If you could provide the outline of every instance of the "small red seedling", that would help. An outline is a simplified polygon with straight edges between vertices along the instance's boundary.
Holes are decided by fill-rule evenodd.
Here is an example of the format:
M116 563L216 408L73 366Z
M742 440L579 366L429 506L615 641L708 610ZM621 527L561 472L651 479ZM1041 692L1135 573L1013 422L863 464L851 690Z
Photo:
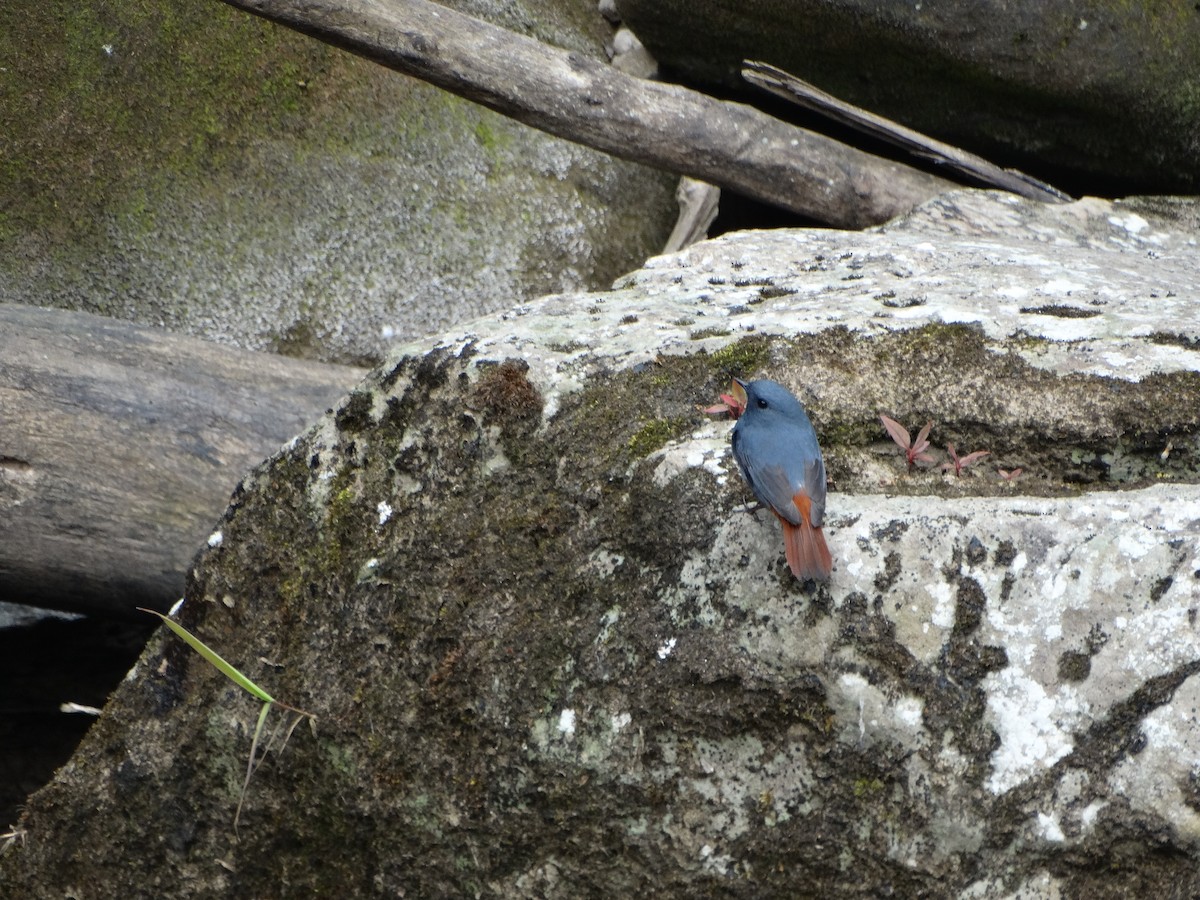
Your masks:
M933 463L934 459L924 451L930 446L928 436L933 424L932 421L928 422L917 436L916 440L912 441L908 431L896 421L885 415L880 414L880 419L886 431L892 439L905 453L908 468L911 469L917 461Z
M997 469L998 474L1006 481L1011 482L1018 478L1022 474L1023 469L1019 467L1012 470Z
M726 413L735 420L739 418L746 408L747 398L745 391L735 380L731 385L730 394L719 394L720 403L712 406L701 408L705 414L717 414Z
M947 451L952 461L943 464L942 468L946 470L953 470L956 477L961 476L962 470L973 464L989 454L990 456L990 451L976 451L960 457L956 452L953 444L947 444Z

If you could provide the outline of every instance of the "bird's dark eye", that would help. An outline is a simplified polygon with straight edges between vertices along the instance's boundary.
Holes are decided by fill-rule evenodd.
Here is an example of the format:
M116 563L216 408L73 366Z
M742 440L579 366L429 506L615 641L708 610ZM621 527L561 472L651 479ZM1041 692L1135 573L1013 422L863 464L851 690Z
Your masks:
M756 400L757 406L761 409L765 409L769 407L768 403L764 398L760 398Z

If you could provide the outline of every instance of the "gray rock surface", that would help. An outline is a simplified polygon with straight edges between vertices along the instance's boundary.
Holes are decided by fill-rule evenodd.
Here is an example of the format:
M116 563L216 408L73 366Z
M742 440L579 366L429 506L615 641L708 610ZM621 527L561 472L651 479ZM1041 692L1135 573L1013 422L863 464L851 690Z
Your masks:
M959 193L876 232L786 231L733 234L653 261L608 292L550 297L398 351L332 414L245 480L191 579L182 621L279 697L319 716L251 780L237 839L231 828L258 708L172 636L155 639L72 761L30 802L0 876L45 898L80 889L177 895L633 896L1188 897L1200 889L1196 638L1200 577L1194 205L1150 201L1042 206L993 194ZM833 479L826 516L836 569L827 588L798 584L787 571L775 522L742 509L747 497L728 452L729 422L699 413L735 375L770 374L806 395ZM928 465L910 471L877 422L881 410L910 425L934 419L933 443L993 453L959 477Z
M662 247L675 216L674 179L541 134L463 100L209 0L146 5L10 4L0 11L0 55L5 61L0 93L0 302L58 306L125 319L241 346L351 364L376 363L391 344L549 292L604 287ZM532 0L519 3L463 2L463 11L600 59L612 30L591 5Z
M1029 0L999 4L883 3L872 0L746 0L617 0L618 11L668 73L701 83L738 84L741 60L761 60L780 67L841 98L1009 166L1017 166L1074 191L1196 193L1200 182L1200 125L1196 89L1200 72L1200 17L1192 5L1052 2Z

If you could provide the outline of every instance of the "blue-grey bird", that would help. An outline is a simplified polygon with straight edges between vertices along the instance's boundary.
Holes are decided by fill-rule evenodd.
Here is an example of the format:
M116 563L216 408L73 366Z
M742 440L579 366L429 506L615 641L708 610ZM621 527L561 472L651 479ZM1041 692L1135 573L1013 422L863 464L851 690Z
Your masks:
M746 480L759 501L774 512L781 522L788 565L798 579L828 580L832 570L832 558L822 531L826 497L826 478L824 465L816 434L801 404L789 390L774 381L764 380L745 382L735 379L735 394L739 387L745 394L745 404L732 433L733 453Z

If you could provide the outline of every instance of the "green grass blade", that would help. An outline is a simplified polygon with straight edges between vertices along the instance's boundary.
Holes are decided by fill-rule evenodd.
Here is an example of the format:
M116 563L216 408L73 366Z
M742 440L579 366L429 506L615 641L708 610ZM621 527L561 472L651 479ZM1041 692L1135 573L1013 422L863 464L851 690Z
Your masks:
M262 760L261 756L256 762L257 749L267 717L272 706L272 702L266 701L261 709L253 736L244 782L241 790L233 824L236 837L237 834L241 811L251 778L258 765ZM265 757L266 749L263 750L263 757Z
M194 649L212 665L224 674L237 685L262 701L271 704L277 702L267 692L257 685L181 625L163 614L153 610L138 608L157 616L174 632Z

